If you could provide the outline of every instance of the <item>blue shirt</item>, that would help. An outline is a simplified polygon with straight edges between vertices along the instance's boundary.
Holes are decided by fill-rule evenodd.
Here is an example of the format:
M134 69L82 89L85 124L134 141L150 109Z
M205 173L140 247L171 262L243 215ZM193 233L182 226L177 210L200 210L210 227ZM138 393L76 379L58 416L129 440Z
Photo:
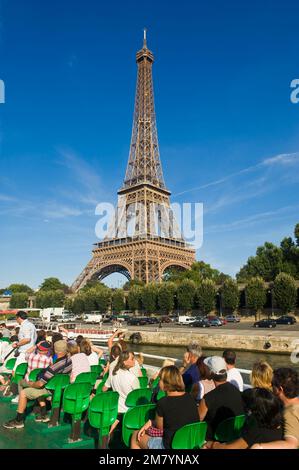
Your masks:
M196 364L192 364L182 375L185 386L191 388L192 385L199 382L200 380L200 376L198 368Z

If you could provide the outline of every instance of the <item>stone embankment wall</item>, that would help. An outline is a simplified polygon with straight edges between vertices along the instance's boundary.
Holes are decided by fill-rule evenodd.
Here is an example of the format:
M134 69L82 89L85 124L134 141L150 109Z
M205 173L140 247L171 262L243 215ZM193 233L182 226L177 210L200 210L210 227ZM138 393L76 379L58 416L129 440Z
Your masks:
M199 342L202 347L208 349L220 349L233 348L234 350L259 352L280 353L290 354L296 349L295 341L299 342L299 338L297 338L285 335L281 336L274 336L270 334L261 335L231 334L213 334L213 335L189 332L157 332L140 330L142 340L141 344L173 346L185 346L194 341ZM134 331L130 330L125 337L129 338Z

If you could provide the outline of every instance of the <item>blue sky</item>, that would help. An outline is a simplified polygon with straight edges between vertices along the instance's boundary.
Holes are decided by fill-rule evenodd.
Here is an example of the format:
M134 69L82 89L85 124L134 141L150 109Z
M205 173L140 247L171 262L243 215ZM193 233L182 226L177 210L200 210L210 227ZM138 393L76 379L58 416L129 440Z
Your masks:
M131 134L136 75L135 53L142 45L142 27L148 27L148 44L155 56L153 72L160 153L167 187L172 191L172 202L204 202L204 243L196 256L233 275L265 240L277 243L285 236L292 236L294 224L299 221L299 105L290 102L290 82L299 76L299 5L297 1L170 1L75 1L1 0L0 5L0 77L6 85L6 103L0 105L0 216L1 223L0 288L14 282L25 282L36 288L45 277L56 276L70 285L91 257L92 244L96 239L94 230L97 217L94 213L96 202L114 202L125 173Z

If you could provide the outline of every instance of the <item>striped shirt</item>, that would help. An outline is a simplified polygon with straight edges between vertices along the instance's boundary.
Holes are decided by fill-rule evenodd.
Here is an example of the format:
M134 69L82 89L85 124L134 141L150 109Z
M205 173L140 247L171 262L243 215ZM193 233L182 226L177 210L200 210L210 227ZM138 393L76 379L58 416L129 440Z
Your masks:
M39 368L41 369L45 369L49 366L52 365L52 357L33 352L27 356L26 354L26 357L28 364L27 372L25 378L27 380L28 380L30 372L35 369Z
M53 377L58 374L70 374L72 370L72 361L70 357L68 356L64 356L62 357L57 359L55 363L47 368L43 373L41 377L38 380L42 381L45 384Z

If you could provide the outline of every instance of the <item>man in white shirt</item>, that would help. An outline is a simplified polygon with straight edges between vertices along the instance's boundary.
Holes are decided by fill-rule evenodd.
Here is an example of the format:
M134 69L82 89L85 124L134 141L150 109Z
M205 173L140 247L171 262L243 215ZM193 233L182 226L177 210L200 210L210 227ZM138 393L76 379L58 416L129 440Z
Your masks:
M223 357L226 363L227 367L227 381L231 383L241 392L243 392L243 381L242 377L240 373L236 368L235 366L236 360L236 353L232 350L225 350L223 353Z
M14 370L20 363L26 362L25 354L28 349L35 345L37 337L36 329L33 323L30 322L27 318L27 313L23 311L19 311L16 315L16 320L20 327L18 337L19 341L13 343L13 348L18 348L19 353L20 353L17 359Z

